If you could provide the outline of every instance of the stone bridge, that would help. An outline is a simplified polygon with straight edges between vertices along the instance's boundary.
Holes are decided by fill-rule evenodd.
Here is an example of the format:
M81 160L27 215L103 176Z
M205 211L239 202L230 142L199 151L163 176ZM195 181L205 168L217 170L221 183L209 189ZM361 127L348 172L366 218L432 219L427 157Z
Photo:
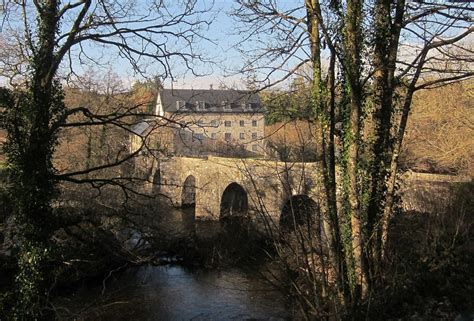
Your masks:
M316 163L286 163L269 160L226 158L210 156L206 158L176 157L161 159L157 167L156 162L149 163L150 158L146 158L142 168L147 168L147 177L153 175L154 181L152 193L165 195L177 207L194 206L196 217L207 219L220 219L226 216L248 214L255 217L256 213L265 213L275 219L282 221L286 215L314 212L308 206L313 206L323 202L322 178ZM401 204L404 211L427 212L433 211L427 205L427 198L436 198L442 203L449 204L447 197L452 194L452 187L461 184L472 184L472 177L412 173L407 171L401 180Z
M218 219L230 215L248 214L253 215L258 212L264 212L277 220L287 208L292 209L300 203L313 204L317 204L320 200L322 181L316 169L316 163L287 163L265 160L210 157L203 158L174 157L161 161L154 174L155 182L160 184L160 193L168 197L175 206L194 206L196 218Z

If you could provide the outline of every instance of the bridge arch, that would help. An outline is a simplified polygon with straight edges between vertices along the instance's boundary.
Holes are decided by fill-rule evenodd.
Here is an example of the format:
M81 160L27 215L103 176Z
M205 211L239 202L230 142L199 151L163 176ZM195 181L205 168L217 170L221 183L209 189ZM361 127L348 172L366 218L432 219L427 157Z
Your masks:
M312 199L308 196L304 194L297 194L299 195L294 195L288 198L286 202L285 202L281 211L280 220L280 227L285 230L293 229L297 226L302 225L308 223L312 224L317 223L319 224L319 207L317 203Z
M159 167L158 167L155 172L153 176L153 193L160 193L161 191L161 184L162 186L161 177L161 172Z
M181 199L181 205L183 208L188 207L195 207L196 201L196 178L192 175L188 175L183 184Z
M233 182L226 187L221 197L220 206L220 219L223 219L233 217L242 217L247 216L248 212L248 198L247 193L243 187L237 183Z

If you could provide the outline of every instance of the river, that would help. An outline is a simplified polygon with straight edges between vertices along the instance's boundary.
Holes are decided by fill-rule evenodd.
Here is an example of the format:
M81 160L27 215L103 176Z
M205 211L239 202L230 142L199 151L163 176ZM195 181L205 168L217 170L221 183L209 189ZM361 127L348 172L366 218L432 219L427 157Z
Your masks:
M64 320L102 320L107 321L136 320L290 320L290 313L286 307L285 298L262 279L258 271L250 271L235 267L229 267L221 269L187 268L176 263L167 265L134 267L115 273L103 283L99 282L82 286L74 292L56 301L60 318ZM189 234L189 230L197 231L204 230L208 233L210 228L216 229L218 225L204 222L194 222L193 217L187 212L174 210L168 218L160 223L164 230L172 230L176 235Z

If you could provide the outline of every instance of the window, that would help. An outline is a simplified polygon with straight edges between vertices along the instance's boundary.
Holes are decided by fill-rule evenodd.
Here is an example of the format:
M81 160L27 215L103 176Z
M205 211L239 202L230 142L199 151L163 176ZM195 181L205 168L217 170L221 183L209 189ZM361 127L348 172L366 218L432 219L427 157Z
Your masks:
M252 150L253 152L257 152L257 145L252 145Z
M211 133L211 139L216 139L217 135L216 133Z
M257 127L257 120L252 120L252 125L253 127Z
M201 119L200 119L195 123L199 126L203 126L204 125L204 121Z
M176 102L176 106L177 110L185 108L185 101L179 100L177 101Z
M224 110L231 110L231 106L228 101L225 100L221 102L221 104Z
M225 133L225 139L226 141L230 141L231 139L231 133Z
M206 101L196 101L196 104L197 110L205 110L206 103L204 102Z
M244 127L245 125L245 121L244 120L240 120L239 125L240 123L240 127Z
M247 111L251 110L252 109L252 105L254 104L251 103L241 102L241 106L242 110Z
M241 140L245 139L245 134L244 133L240 133L239 136L239 137Z
M252 133L252 139L255 139L253 140L257 139L257 133Z
M211 120L211 126L213 127L217 127L218 125L218 124L217 120Z
M225 126L226 127L231 127L231 121L226 121L224 122Z

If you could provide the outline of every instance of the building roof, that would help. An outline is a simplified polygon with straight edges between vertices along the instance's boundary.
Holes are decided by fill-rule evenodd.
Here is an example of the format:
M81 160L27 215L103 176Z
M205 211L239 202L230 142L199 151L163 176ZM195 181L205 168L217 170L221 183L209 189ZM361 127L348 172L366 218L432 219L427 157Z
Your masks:
M138 123L133 126L132 125L131 131L135 134L141 136L150 126L147 121L143 121Z
M227 90L213 89L204 90L200 89L162 89L160 93L164 111L169 112L183 112L210 113L214 112L219 113L259 113L263 112L258 94L248 91Z

